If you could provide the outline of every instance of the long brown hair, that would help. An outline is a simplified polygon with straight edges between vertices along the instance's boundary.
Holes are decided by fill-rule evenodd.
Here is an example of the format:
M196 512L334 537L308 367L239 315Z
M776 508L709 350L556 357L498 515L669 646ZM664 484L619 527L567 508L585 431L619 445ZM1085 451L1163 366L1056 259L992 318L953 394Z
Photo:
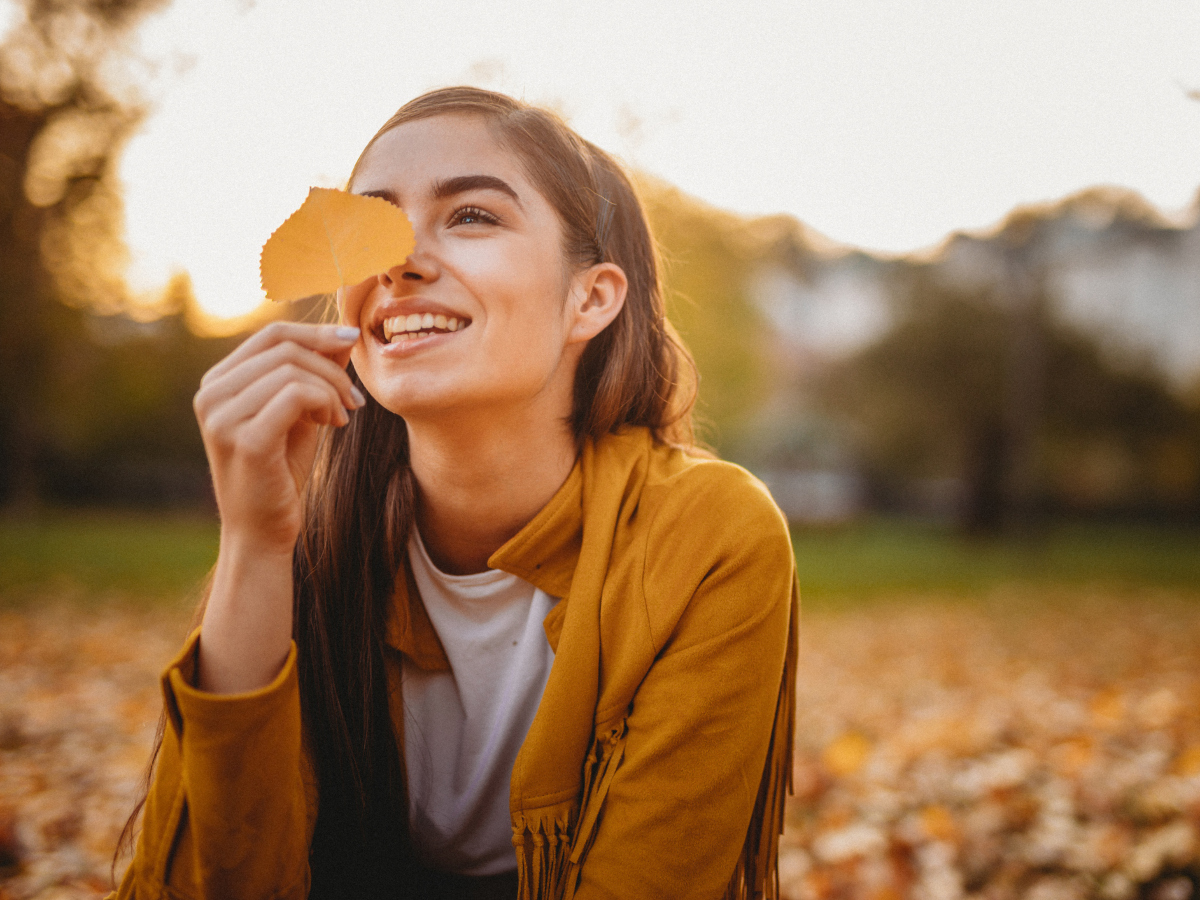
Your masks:
M306 494L305 523L294 553L294 626L306 744L318 778L320 803L310 855L313 897L414 896L420 888L407 837L407 808L401 759L390 714L387 667L398 665L385 643L386 624L417 503L404 421L366 395L368 404L352 415L350 424L325 435ZM629 284L624 306L612 323L587 344L576 372L571 427L578 442L599 439L626 426L648 427L659 442L685 447L693 446L691 415L697 383L694 362L665 318L655 247L640 203L626 174L608 154L578 136L557 115L501 95L465 86L432 91L409 102L388 120L364 150L364 155L380 135L407 122L443 115L475 116L486 122L499 143L518 157L532 181L560 216L566 260L574 271L604 261L622 268Z

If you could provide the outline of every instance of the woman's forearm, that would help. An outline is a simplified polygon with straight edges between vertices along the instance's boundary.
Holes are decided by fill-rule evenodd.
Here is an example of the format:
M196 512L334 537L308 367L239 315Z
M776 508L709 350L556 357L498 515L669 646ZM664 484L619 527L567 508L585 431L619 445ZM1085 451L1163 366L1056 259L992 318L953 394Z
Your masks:
M241 693L265 686L277 676L288 654L292 632L292 554L274 546L265 548L245 539L223 533L210 595L202 623L198 654L197 688L214 693Z

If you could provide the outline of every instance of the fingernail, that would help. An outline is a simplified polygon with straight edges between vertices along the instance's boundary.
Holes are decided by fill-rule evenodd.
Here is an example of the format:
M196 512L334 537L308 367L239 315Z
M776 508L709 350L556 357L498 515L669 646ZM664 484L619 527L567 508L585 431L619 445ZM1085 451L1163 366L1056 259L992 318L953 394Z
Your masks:
M339 326L336 331L336 336L342 340L357 340L360 334L360 328L349 326Z
M361 391L355 386L351 386L351 396L355 403L357 408L360 408L364 406L366 402L365 398Z

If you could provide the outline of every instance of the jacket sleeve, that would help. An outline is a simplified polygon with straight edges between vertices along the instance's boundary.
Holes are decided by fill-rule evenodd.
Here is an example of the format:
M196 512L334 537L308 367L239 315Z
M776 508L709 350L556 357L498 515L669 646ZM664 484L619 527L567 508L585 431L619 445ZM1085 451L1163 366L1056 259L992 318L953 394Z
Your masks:
M683 504L664 505L649 532L644 586L649 628L658 655L636 692L626 720L622 760L615 770L580 873L575 897L583 900L679 897L712 898L741 895L739 878L774 896L774 867L783 797L789 775L794 693L785 683L794 676L797 603L793 553L785 523L764 489L744 474L732 489L685 491ZM755 834L769 793L766 855L747 834Z
M305 898L309 889L308 847L311 824L315 819L315 788L303 767L299 694L294 644L279 675L269 685L249 693L213 696L193 686L198 630L162 676L168 718L134 857L117 892L119 900L234 898Z

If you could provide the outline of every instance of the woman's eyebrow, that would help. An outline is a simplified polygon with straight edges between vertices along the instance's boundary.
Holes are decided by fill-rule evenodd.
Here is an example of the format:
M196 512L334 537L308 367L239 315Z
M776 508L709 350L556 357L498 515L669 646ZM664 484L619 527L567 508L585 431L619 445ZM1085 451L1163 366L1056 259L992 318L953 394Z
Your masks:
M495 176L480 174L459 176L437 181L433 187L433 196L437 199L442 199L469 191L482 189L498 191L509 196L521 206L520 198L514 189L505 181Z
M400 207L399 198L395 193L386 189L363 191L359 196L370 197L374 197L382 199L396 206Z

